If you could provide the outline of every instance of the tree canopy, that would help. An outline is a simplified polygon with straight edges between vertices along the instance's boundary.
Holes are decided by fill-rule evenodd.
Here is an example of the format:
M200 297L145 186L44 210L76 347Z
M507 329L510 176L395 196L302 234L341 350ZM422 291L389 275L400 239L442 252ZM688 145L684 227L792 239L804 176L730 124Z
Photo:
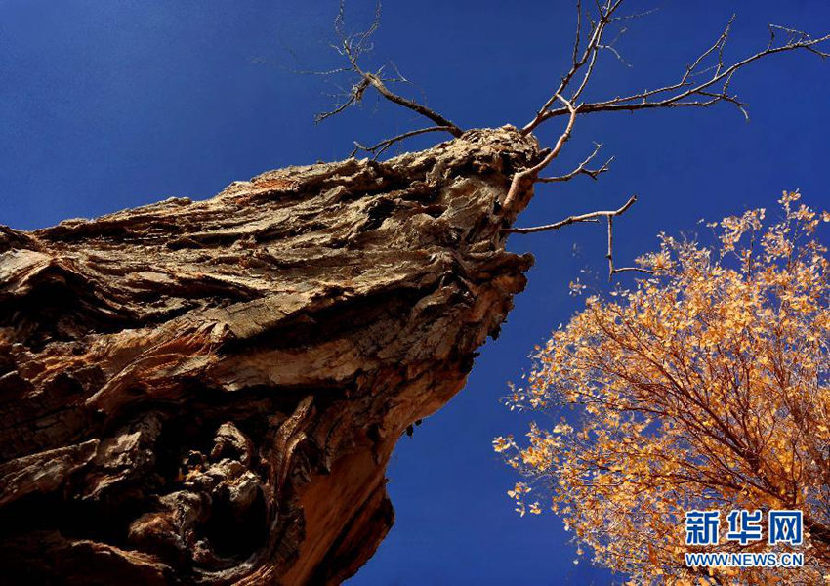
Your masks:
M521 514L541 514L546 497L574 535L580 554L590 549L594 562L628 574L643 583L819 583L830 570L830 428L828 259L815 231L830 215L798 203L801 194L787 191L779 201L783 212L779 221L769 225L764 208L708 225L717 235L713 246L660 234L660 249L637 260L641 268L652 272L629 289L617 289L607 297L588 295L585 307L536 351L533 366L522 387L514 387L507 401L512 409L552 412L562 416L554 426L532 424L524 440L499 436L492 444L523 477L509 493ZM804 514L804 567L800 569L718 569L712 572L684 567L684 512L696 509L801 509ZM719 544L718 551L771 551L765 542ZM586 287L577 281L571 288L579 293Z

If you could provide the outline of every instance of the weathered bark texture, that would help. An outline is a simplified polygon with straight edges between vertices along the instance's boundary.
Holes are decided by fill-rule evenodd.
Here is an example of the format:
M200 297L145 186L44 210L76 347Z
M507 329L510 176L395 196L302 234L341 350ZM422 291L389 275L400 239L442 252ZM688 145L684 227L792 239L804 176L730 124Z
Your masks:
M522 204L508 213L500 208L514 172L540 159L535 141L507 128L469 132L459 139L382 163L358 159L271 171L248 182L237 182L206 202L177 198L88 221L71 219L53 228L26 233L0 227L0 582L27 584L333 584L344 580L371 556L393 522L393 510L386 493L384 472L395 442L409 424L434 412L463 387L479 346L498 331L533 259L505 252L502 228L511 224Z

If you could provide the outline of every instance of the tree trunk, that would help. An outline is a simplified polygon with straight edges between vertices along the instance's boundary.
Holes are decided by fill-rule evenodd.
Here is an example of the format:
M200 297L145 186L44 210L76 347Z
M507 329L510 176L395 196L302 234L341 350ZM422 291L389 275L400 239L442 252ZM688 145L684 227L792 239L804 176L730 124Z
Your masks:
M53 228L25 233L0 227L0 560L5 580L22 584L333 584L351 576L373 553L394 521L383 474L396 441L411 423L434 412L463 387L479 346L498 331L533 259L505 252L503 228L511 225L520 206L507 213L501 209L513 172L539 161L536 141L507 128L467 132L463 137L421 152L404 154L385 162L353 160L271 171L248 182L236 182L212 199L198 202L177 198L88 221L71 219Z

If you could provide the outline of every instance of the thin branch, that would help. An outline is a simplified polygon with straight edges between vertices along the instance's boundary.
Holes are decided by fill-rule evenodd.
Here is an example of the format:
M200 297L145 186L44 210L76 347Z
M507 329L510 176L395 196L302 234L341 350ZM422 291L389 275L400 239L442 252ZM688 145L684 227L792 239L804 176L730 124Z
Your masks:
M630 111L653 108L686 107L706 107L722 102L734 105L748 118L745 104L735 95L729 93L729 85L735 72L756 61L780 53L803 50L824 58L830 54L819 49L820 45L830 40L830 34L815 39L804 31L770 24L770 41L765 49L729 65L724 60L724 51L734 19L733 15L719 37L687 67L678 81L634 94L591 103L582 103L574 106L578 114L623 110ZM522 129L522 134L528 134L549 118L565 115L573 115L571 109L565 106L554 108L557 95L563 95L571 81L581 68L586 68L581 83L573 93L572 102L583 92L593 72L597 56L600 50L610 47L614 42L604 45L601 41L605 27L619 19L610 17L620 4L607 1L600 9L599 19L593 26L592 35L581 57L573 62L554 95ZM776 45L776 32L784 32L788 36L783 43ZM710 58L716 58L716 64L704 69L701 65ZM709 75L703 81L696 81L703 73Z
M598 153L599 146L576 168L564 175L540 178L538 174L558 156L564 143L570 138L577 115L594 112L623 110L632 111L651 108L688 107L708 107L722 102L732 104L748 119L747 106L735 95L730 93L730 84L735 72L756 61L775 54L802 49L823 58L830 55L818 47L830 39L830 34L814 39L804 31L773 25L769 26L770 40L765 49L727 66L724 56L734 18L730 19L717 39L686 67L678 81L631 95L590 103L579 102L594 73L599 53L606 49L627 66L613 45L626 28L621 29L609 43L603 40L609 26L632 17L615 16L623 0L597 0L597 15L591 19L584 49L582 45L583 16L581 0L577 0L577 22L570 68L562 77L557 89L520 131L522 135L528 135L546 121L557 116L567 116L567 122L554 148L547 152L538 164L515 173L503 207L509 212L519 209L517 203L521 194L532 188L533 184L569 181L578 175L586 175L594 179L607 170L611 159L597 169L589 169L588 165ZM619 210L571 216L557 223L529 228L507 228L504 232L527 233L559 229L575 223L598 222L604 217L607 229L607 258L609 281L617 272L651 272L644 269L632 267L615 268L613 256L613 219L629 208L637 199L633 197ZM776 34L786 36L785 42L777 43Z
M608 45L602 44L604 45L598 45L598 48L607 50L613 54L620 63L629 68L633 67L633 65L629 63L624 59L616 48L611 44L606 44Z
M464 131L449 120L430 108L414 101L400 96L392 92L384 85L383 81L374 74L360 71L355 64L355 70L363 76L363 80L368 80L375 89L388 100L396 104L410 109L430 119L438 125L449 128L448 132L456 137L460 137Z
M608 280L610 282L614 274L625 272L637 272L651 274L651 270L634 267L615 268L613 257L613 218L620 214L633 204L636 200L636 196L632 196L628 203L615 213L606 215L607 233L607 245L606 258L608 262Z
M577 1L577 32L572 53L572 64L570 69L561 79L558 87L551 97L537 112L533 120L522 128L522 134L528 134L546 119L551 107L563 96L566 89L580 70L587 65L587 69L578 89L574 93L570 101L576 100L586 86L594 68L605 28L613 20L613 16L623 0L606 0L604 4L599 6L598 21L592 21L587 43L580 56L582 19L581 2Z
M579 175L585 175L595 180L603 173L608 171L610 163L615 159L612 155L600 168L592 169L586 167L595 157L603 145L597 144L594 151L572 171L564 175L551 177L538 178L536 181L540 183L565 182L570 180Z
M369 82L366 80L362 80L351 87L351 91L347 95L347 99L330 111L319 113L313 118L316 124L343 111L349 107L358 103L362 100L363 95L365 91L369 86Z
M575 63L578 61L578 56L579 48L581 40L580 40L582 25L582 7L581 0L577 0L576 4L577 14L577 22L575 35L575 39L573 47L572 58L572 62Z
M396 143L418 135L434 132L447 132L452 133L451 127L445 126L435 126L424 128L403 133L370 146L366 146L354 141L354 148L350 156L354 157L357 152L361 150L372 154L373 158L377 158L385 151Z
M501 231L508 233L532 233L536 232L558 230L564 227L577 223L599 223L599 220L594 217L595 213L594 212L580 216L570 216L558 222L551 224L526 228L506 228Z
M576 117L577 112L570 102L561 96L557 95L556 98L561 101L571 113L565 127L553 149L544 156L541 161L532 167L523 170L514 174L510 188L504 202L504 208L510 211L514 207L521 191L538 180L538 174L551 163L559 154L564 144L570 137Z
M606 258L608 262L608 276L609 282L614 274L624 272L631 272L652 273L648 270L634 267L615 268L613 258L613 219L628 210L637 200L637 195L632 195L623 206L615 210L595 211L580 215L570 216L556 223L528 228L507 228L502 232L513 233L528 233L557 230L576 223L599 223L601 218L605 218L607 229L607 249Z
M339 44L333 46L337 53L346 59L348 66L331 70L332 73L348 72L358 78L352 83L350 91L345 94L343 102L331 110L318 114L315 118L315 122L320 122L339 113L352 106L360 103L367 89L373 88L387 100L397 105L410 109L431 120L439 127L455 137L460 137L464 133L461 128L434 110L425 105L404 97L392 91L387 84L395 82L408 82L393 64L396 76L392 77L384 76L384 66L374 72L365 70L358 64L362 54L371 51L372 47L370 43L371 36L379 27L381 16L381 2L377 3L374 19L366 30L352 34L346 33L345 18L345 0L341 0L338 13L334 25L335 32L339 38Z
M598 223L602 217L607 218L617 216L622 214L630 208L637 200L637 195L632 195L626 203L621 207L615 210L597 211L575 216L570 216L556 223L541 226L526 228L506 228L501 231L511 233L528 233L544 231L558 230L566 226L578 223L586 223L584 222Z

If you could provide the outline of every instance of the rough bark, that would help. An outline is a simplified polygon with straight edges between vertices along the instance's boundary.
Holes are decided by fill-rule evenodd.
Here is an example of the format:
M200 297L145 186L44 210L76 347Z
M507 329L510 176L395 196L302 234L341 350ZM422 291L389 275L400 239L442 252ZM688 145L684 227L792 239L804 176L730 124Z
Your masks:
M479 346L499 331L533 259L504 251L505 232L523 204L504 212L501 206L515 172L540 160L536 141L509 128L466 132L460 139L383 162L356 159L269 172L199 202L176 198L92 220L71 220L49 229L25 232L0 227L0 569L12 583L129 584L339 584L369 558L391 526L394 514L385 489L385 469L396 440L410 424L434 412L463 387Z

